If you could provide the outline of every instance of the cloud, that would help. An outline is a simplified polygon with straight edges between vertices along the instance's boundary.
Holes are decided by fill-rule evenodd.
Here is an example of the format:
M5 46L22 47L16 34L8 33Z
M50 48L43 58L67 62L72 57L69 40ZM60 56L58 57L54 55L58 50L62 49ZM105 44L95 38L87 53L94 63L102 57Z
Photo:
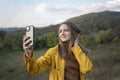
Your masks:
M72 6L63 4L61 5L55 5L51 6L44 3L43 3L39 5L38 4L35 8L35 11L39 13L45 12L52 13L61 13L59 14L64 13L64 14L67 13L74 13L79 12L78 9L74 8L76 7L70 7Z
M23 26L27 24L33 24L37 26L44 26L46 25L59 23L68 19L72 17L78 16L82 14L86 14L86 13L102 11L107 10L113 10L120 11L120 0L109 0L103 3L94 3L87 5L83 4L85 5L76 6L72 6L68 4L63 4L59 5L61 4L52 5L44 3L42 3L38 5L24 5L20 6L20 5L16 6L12 5L14 6L10 7L10 9L5 11L5 10L1 12L3 16L0 16L1 18L0 23L0 27L1 25L4 26ZM4 13L2 12L10 13L4 16Z
M12 13L12 11L15 12L25 12L30 11L34 11L34 6L30 5L24 5L20 6L22 5L14 6L15 5L9 7L11 8L7 9L10 10Z
M58 23L64 21L69 18L76 16L78 16L82 14L90 13L91 12L95 12L107 10L116 10L120 11L120 0L109 0L103 3L93 3L89 5L76 6L72 6L68 4L54 5L49 5L45 3L40 4L36 6L34 10L35 10L37 14L38 13L42 14L42 13L48 16L49 17L43 20L46 22Z
M79 7L79 10L84 13L93 12L101 11L108 10L116 10L120 11L120 0L110 0L108 1L104 2L106 3L94 3L90 5L86 5L82 6Z
M48 5L44 3L41 4L36 6L35 9L36 12L42 12L47 11L48 7Z
M107 8L112 9L119 8L120 10L120 0L109 0L111 1L107 1L105 5L106 7Z
M50 9L51 12L54 12L52 11L59 13L69 13L67 14L71 13L75 13L80 11L75 7L71 7L70 5L57 5Z
M47 15L47 13L51 14L55 16L56 15L57 16L61 15L59 16L71 16L69 17L74 16L87 13L94 12L102 11L107 10L116 10L120 11L120 0L109 0L103 3L95 3L88 5L84 5L77 7L79 6L74 7L76 6L66 5L68 4L54 5L50 5L43 3L39 5L38 4L35 8L35 11L38 13L46 13Z

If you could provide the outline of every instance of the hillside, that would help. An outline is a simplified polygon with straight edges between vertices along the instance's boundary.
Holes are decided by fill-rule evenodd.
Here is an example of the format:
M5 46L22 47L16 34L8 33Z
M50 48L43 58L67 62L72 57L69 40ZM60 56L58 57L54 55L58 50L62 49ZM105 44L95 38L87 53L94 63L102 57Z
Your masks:
M79 25L81 25L84 27L80 28L84 31L83 32L91 33L92 32L96 32L100 30L105 30L109 28L112 28L114 30L120 30L120 21L119 23L120 19L120 12L108 11L102 11L104 12L92 13L91 13L75 17L69 19L66 21L70 21L75 23Z

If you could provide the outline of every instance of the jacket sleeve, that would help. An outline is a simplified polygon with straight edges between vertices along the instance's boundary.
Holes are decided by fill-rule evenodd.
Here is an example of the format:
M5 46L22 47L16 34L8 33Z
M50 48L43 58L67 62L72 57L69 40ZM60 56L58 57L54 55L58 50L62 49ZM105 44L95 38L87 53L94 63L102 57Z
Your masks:
M81 49L80 47L76 45L73 49L73 53L74 52L77 59L80 65L80 69L81 73L86 73L92 70L92 66L93 67L91 62L89 58L87 56Z
M44 54L46 55L42 56L36 60L35 61L34 55L28 60L26 57L26 53L24 53L24 57L23 55L24 59L25 65L29 73L30 71L31 75L36 75L45 71L51 64L51 58L53 50L54 49L50 49Z

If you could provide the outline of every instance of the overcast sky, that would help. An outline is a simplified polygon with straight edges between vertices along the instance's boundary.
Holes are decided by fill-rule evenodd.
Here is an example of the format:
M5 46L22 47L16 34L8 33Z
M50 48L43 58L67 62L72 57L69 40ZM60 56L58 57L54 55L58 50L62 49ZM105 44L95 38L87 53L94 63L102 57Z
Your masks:
M0 0L0 27L24 27L28 25L33 25L38 27L45 26L53 24L56 24L64 21L72 17L78 16L84 14L92 12L97 12L107 10L116 11L120 11L120 0Z

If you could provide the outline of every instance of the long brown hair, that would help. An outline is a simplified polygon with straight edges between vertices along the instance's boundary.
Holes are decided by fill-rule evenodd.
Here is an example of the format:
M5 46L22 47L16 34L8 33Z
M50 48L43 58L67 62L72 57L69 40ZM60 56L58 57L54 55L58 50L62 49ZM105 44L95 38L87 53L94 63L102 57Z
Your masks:
M71 35L70 41L66 43L64 43L59 39L58 49L59 51L59 55L64 58L68 53L71 53L71 49L74 45L75 40L77 36L80 32L81 31L78 27L78 25L77 27L74 23L70 22L64 22L60 24L59 27L59 29L61 25L66 24L70 31ZM67 47L64 45L67 44ZM58 34L59 34L59 33L58 32Z

